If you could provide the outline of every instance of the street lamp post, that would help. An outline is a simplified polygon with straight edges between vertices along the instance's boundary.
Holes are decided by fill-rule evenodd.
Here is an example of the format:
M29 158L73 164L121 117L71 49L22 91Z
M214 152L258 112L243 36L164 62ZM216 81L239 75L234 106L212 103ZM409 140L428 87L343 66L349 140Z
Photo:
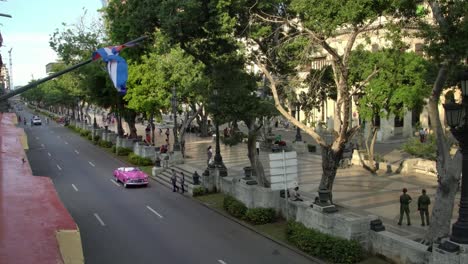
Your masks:
M177 117L177 104L176 89L174 85L173 90L172 105L173 109L174 121L174 126L173 130L174 138L173 151L180 151L180 145L178 139Z
M299 126L296 126L297 128L295 140L297 142L302 142L302 137L301 135ZM300 104L297 104L296 107L296 113L297 119L300 123Z
M447 123L450 127L453 135L458 141L462 155L462 171L461 192L461 196L459 210L459 216L457 222L452 227L452 231L451 240L457 243L464 244L468 244L468 76L465 72L461 80L462 100L462 104L448 103L444 105Z
M95 107L93 111L94 111L93 126L93 128L96 129L98 127L96 117L96 109Z
M215 128L216 142L216 146L214 160L214 166L219 169L220 176L227 176L227 170L223 162L222 157L220 151L220 145L219 124L217 118L215 118ZM218 112L219 103L218 101L219 97L218 96L218 90L214 88L213 93L214 97L215 95L215 104L216 112Z

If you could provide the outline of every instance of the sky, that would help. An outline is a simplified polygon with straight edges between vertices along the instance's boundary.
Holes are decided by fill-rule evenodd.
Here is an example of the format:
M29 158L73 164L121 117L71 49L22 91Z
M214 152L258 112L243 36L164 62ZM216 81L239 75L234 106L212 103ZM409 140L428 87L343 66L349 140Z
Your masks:
M32 79L39 79L46 76L45 66L50 62L56 61L58 57L55 53L49 46L49 39L56 28L63 29L62 23L75 24L84 13L83 8L88 9L87 14L92 17L99 17L97 10L102 7L102 0L0 0L0 13L12 15L12 18L0 17L0 31L3 37L3 45L0 50L4 64L10 69L9 61L10 57L8 52L12 47L11 58L12 56L13 87L25 85Z

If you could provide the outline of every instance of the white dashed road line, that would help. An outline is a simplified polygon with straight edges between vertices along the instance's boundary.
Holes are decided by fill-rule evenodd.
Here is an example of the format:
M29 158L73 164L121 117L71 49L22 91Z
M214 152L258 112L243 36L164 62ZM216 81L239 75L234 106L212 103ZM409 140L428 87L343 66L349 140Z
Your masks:
M65 140L65 144L68 144L67 140L66 142Z
M105 224L102 219L101 219L97 213L94 213L94 215L98 221L99 221L102 226L105 226Z
M51 157L51 153L47 152L49 153L47 153L49 157Z
M35 137L36 140L39 140L39 137Z
M228 264L226 262L222 260L218 260L219 263L222 264Z
M59 170L63 170L62 169L58 164L56 165Z
M120 186L114 179L110 179L111 182L117 186L120 187Z
M157 212L152 208L150 206L146 206L148 210L149 210L158 216L158 217L163 218L163 216Z
M41 147L44 148L46 146L43 144L41 144Z
M89 161L89 164L93 167L95 167L95 163L94 165L93 163Z
M73 151L77 154L79 154L79 151L75 150Z
M78 191L77 187L73 184L72 185L73 188L77 193Z

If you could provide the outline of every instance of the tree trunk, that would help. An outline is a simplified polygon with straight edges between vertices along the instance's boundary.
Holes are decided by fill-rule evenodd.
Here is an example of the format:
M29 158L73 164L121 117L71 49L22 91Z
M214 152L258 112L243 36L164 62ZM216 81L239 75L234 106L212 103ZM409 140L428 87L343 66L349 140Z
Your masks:
M190 116L188 111L186 114L183 122L182 123L181 131L180 132L179 136L179 140L183 157L185 156L185 137L187 128L197 116L201 113L202 109L203 108L199 108L197 112Z
M154 112L152 112L151 115L150 119L151 131L151 142L150 142L154 147L155 143L155 133L154 116Z
M120 112L118 112L116 116L117 128L117 133L119 137L123 137L124 135L124 131L122 121L122 117Z
M197 120L198 125L200 130L200 137L208 137L208 116L206 112L200 114L200 119Z
M135 111L131 111L129 110L127 114L125 116L125 120L127 123L129 127L129 134L128 138L135 139L133 138L137 138L136 120L136 117L137 115Z
M367 170L374 174L377 172L377 169L374 155L375 145L377 134L378 128L373 124L372 123L369 127L369 132L367 138L365 142L367 155L368 157L367 162L365 159L361 159L362 163L362 166Z
M450 233L451 221L453 212L455 196L458 188L458 178L460 175L461 170L460 166L461 162L461 154L459 158L455 158L452 162L452 168L460 168L458 171L453 169L447 169L446 172L445 180L438 180L439 183L437 189L434 204L431 215L431 223L424 237L424 243L432 244L434 242L439 242L441 238L447 237Z
M431 129L435 132L437 147L437 159L436 164L438 179L438 184L435 201L431 215L432 221L423 241L430 244L439 240L444 237L446 237L450 234L451 220L453 212L454 202L455 197L461 172L461 155L459 150L453 158L450 155L450 146L446 143L447 140L440 121L438 108L440 95L448 70L447 66L443 65L440 69L436 80L433 87L433 93L429 100L428 107L429 116L431 121Z
M250 122L246 122L249 130L248 135L248 140L247 144L248 148L248 156L251 166L252 170L255 171L256 176L258 184L263 187L270 187L270 183L265 175L264 168L257 154L256 148L256 144L258 133L258 128L255 127L255 120Z
M321 146L322 152L321 151L322 157L322 169L323 171L319 187L319 190L328 190L330 193L330 200L333 204L332 195L332 191L333 185L336 175L338 166L340 161L342 157L343 149L341 148L336 151L330 146Z
M88 125L92 123L91 120L91 115L90 117L89 112L90 104L88 103L85 110L85 115L87 122L88 120Z

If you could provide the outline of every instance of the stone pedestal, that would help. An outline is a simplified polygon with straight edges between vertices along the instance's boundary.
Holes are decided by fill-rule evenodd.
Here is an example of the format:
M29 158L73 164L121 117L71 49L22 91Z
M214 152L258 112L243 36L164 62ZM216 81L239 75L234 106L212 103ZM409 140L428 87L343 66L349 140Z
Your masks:
M433 253L429 263L434 264L440 263L449 264L464 264L468 263L468 245L460 244L448 240L444 240L442 244L434 244L433 249Z
M123 147L133 149L133 147L134 143L132 139L123 138L117 137L116 144L117 147Z
M115 145L117 140L117 134L113 132L109 132L108 134L107 132L107 139L105 139Z
M202 183L203 187L207 189L210 192L214 191L215 187L215 168L208 168L208 174L204 173L203 173L201 177L202 179Z
M152 176L156 177L159 174L165 171L166 170L162 167L153 167L152 170Z
M144 146L145 145L141 142L138 142L133 144L133 152L137 155L143 157L142 149Z
M313 209L323 213L333 213L338 211L335 205L329 204L322 205L320 204L313 204Z
M94 129L93 128L92 133L93 141L96 136L101 137L101 136L103 129L101 129L97 128L99 129Z
M154 147L152 146L143 146L142 149L142 156L146 158L150 158L153 162L156 160L156 152Z
M412 125L412 113L411 111L407 111L404 117L403 130L403 137L407 137L408 138L412 137L413 130Z
M173 151L172 155L171 156L171 161L170 159L171 164L183 164L184 162L183 155L182 157L182 152L180 151Z
M307 144L305 142L301 141L297 141L292 144L292 149L296 151L299 155L300 154L307 152Z

